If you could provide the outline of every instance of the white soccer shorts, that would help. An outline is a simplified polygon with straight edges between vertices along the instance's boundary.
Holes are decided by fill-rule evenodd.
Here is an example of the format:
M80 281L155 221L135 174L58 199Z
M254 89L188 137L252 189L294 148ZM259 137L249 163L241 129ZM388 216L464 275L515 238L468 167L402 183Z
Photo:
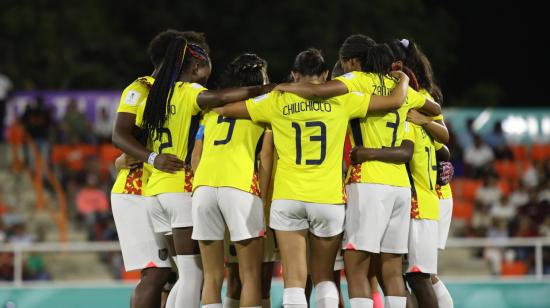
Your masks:
M192 238L196 240L223 240L226 224L229 231L231 241L235 242L258 237L263 237L265 233L264 210L261 199L257 196L247 192L231 187L219 187L201 186L194 190L193 199L193 218L194 226Z
M342 204L326 204L314 203L292 200L273 200L270 211L270 227L275 230L284 231L289 231L308 230L317 237L333 237L343 232L343 227L345 216L345 206Z
M369 183L354 183L346 186L347 196L347 203L344 238L342 245L344 249L360 250L375 253L386 253L403 254L407 253L407 246L409 229L411 202L411 188Z
M169 259L169 254L161 235L154 232L152 224L147 212L146 203L149 198L137 195L123 194L113 194L111 196L112 211L118 235L122 253L125 269L127 271L141 270L150 267L171 267Z
M427 274L437 274L437 262L439 238L438 225L438 221L425 219L412 219L410 224L409 241L408 262L407 273L421 272Z
M452 197L447 199L440 199L439 202L440 207L439 216L439 238L438 249L444 250L446 246L446 242L448 238L452 217L453 205L453 201Z
M190 193L182 192L178 192L176 193L165 193L159 194L150 198L150 202L147 203L147 209L151 219L155 232L166 234L171 233L173 228L193 227L192 214L192 199Z

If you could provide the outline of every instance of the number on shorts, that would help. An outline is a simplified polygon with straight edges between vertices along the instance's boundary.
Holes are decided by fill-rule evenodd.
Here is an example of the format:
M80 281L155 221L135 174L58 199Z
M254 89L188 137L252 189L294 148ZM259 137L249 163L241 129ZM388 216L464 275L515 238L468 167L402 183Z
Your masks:
M160 138L162 141L162 135L166 134L167 136L167 141L163 143L160 144L159 149L159 153L162 153L163 149L172 147L173 146L172 142L172 138L170 130L167 128L161 128L160 131Z
M235 125L236 121L236 119L227 117L222 117L224 116L219 115L217 121L218 124L227 123L229 123L229 127L227 135L225 139L221 140L216 140L214 141L214 145L221 145L226 144L231 140Z
M321 143L320 155L320 159L306 159L305 164L308 165L320 165L325 160L326 154L326 126L323 122L319 121L310 121L305 123L305 127L319 127L320 131L320 135L310 136L309 141ZM302 139L301 141L302 130L299 124L295 122L292 122L292 126L296 131L296 164L299 165L302 163Z
M396 111L389 112L395 114L396 118L396 121L394 122L387 122L386 126L393 129L392 138L391 147L394 147L396 143L398 126L400 121L400 117L398 112Z

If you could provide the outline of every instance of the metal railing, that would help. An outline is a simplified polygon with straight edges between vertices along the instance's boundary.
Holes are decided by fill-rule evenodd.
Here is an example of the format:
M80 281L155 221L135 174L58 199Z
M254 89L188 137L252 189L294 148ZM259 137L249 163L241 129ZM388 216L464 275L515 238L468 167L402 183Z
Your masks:
M46 243L24 244L10 244L0 246L0 252L10 252L14 254L14 285L19 287L23 285L23 275L24 253L35 252L45 252L49 253L60 252L103 252L120 251L120 246L118 242L44 242ZM540 280L544 279L543 266L543 247L550 247L550 238L542 237L537 238L501 238L497 239L483 238L449 238L447 242L447 248L478 248L499 247L503 248L508 247L534 247L535 251L535 279Z

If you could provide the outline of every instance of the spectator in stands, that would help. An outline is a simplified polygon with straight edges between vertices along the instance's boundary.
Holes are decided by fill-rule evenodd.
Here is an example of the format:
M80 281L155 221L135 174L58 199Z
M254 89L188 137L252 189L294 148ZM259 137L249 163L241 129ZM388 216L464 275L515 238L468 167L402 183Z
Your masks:
M73 140L75 139L80 142L85 141L90 141L90 125L85 115L78 109L78 105L76 99L72 98L69 102L66 112L61 121L61 126L63 134L65 141Z
M5 74L0 73L0 142L4 140L5 121L6 115L7 104L10 98L13 91L13 85L10 79Z
M24 265L24 280L36 280L41 281L50 280L50 276L47 272L44 265L44 259L40 254L36 253L30 253Z
M492 220L489 211L488 207L478 203L474 211L472 218L471 224L473 235L476 237L486 237L488 228L491 226Z
M537 230L534 229L535 225L529 216L523 215L521 217L520 215L518 222L515 232L513 232L513 236L516 237L535 237L539 234L537 234Z
M106 214L109 210L108 198L105 192L98 188L98 177L94 174L88 174L86 181L86 186L81 189L80 190L77 195L77 205L78 211L84 220L88 233L89 240L93 240L98 239L95 230L97 219Z
M486 144L483 141L479 135L474 135L474 141L472 145L465 150L464 155L464 161L468 168L469 173L471 177L478 178L482 176L492 169L492 163L494 159L494 154L492 149Z
M546 216L543 224L539 226L539 228L538 232L540 236L549 237L550 237L550 216Z
M0 252L0 281L13 281L14 277L14 268L13 266L14 258L12 253L8 253Z
M37 96L35 102L27 106L21 118L21 122L29 136L33 139L37 147L38 153L41 154L45 161L49 161L51 145L51 139L54 133L54 123L51 111L45 104L42 96ZM25 159L33 168L34 164L35 158L31 156L33 154L31 150L25 147Z
M497 183L497 178L493 175L486 175L483 180L483 186L479 188L476 194L476 202L477 202L486 207L490 206L501 200L502 192Z
M513 155L509 147L504 133L502 127L501 121L498 121L494 124L493 131L487 134L484 139L487 144L492 148L497 159L512 159Z
M508 196L504 195L502 195L500 201L493 204L490 211L490 215L495 219L500 219L508 221L512 219L516 214L516 207L512 206L510 201L509 200Z
M487 233L487 237L495 241L502 241L509 237L508 228L508 222L504 219L493 219ZM491 270L494 275L499 275L501 271L501 267L503 256L503 249L499 247L488 247L484 249L484 258L490 263Z
M541 203L544 202L550 202L550 181L546 180L544 184L542 185L537 195L537 201Z
M529 193L524 183L520 181L519 184L518 188L511 193L509 200L510 204L515 208L517 208L527 204L529 201Z
M538 186L539 182L541 179L543 167L542 168L542 163L538 161L533 161L529 166L527 170L523 173L521 181L526 186L530 189L536 188Z
M97 139L98 143L110 143L112 132L113 127L113 123L108 112L107 108L103 107L100 112L99 116L96 119L94 126L94 132Z
M466 149L470 147L473 144L475 133L473 126L475 118L468 118L466 121L466 131L458 135L458 142L460 146L462 149Z
M30 244L34 242L34 239L33 235L27 232L26 225L23 223L18 223L18 224L13 225L11 234L8 237L8 241L9 243L18 244Z

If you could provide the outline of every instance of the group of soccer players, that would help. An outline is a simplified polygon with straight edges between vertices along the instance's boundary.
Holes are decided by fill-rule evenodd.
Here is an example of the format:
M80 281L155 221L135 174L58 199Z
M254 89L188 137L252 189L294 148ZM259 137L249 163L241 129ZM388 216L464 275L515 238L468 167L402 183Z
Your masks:
M112 206L126 271L141 270L141 278L132 295L132 307L159 307L161 293L171 274L170 256L177 268L178 278L166 300L166 307L271 307L269 294L274 261L281 261L284 281L283 307L307 308L309 298L306 286L311 282L315 288L317 308L342 306L338 275L342 254L352 308L382 305L377 288L382 287L386 307L405 307L409 304L402 268L403 255L407 255L406 280L420 307L452 307L452 300L445 286L436 277L438 248L444 248L450 221L452 202L448 179L450 154L444 144L450 138L441 113L441 93L435 84L429 61L411 40L395 40L381 45L365 35L352 35L343 42L330 82L328 66L319 50L309 49L298 53L291 69L292 83L270 84L265 60L254 54L242 54L228 65L219 91L204 88L211 72L210 51L203 35L197 32L168 30L158 34L151 42L148 51L155 70L148 76L140 77L126 88L122 94L113 132L113 142L125 152L115 163L119 172L112 191ZM221 291L226 267L228 271L228 290L223 306Z

